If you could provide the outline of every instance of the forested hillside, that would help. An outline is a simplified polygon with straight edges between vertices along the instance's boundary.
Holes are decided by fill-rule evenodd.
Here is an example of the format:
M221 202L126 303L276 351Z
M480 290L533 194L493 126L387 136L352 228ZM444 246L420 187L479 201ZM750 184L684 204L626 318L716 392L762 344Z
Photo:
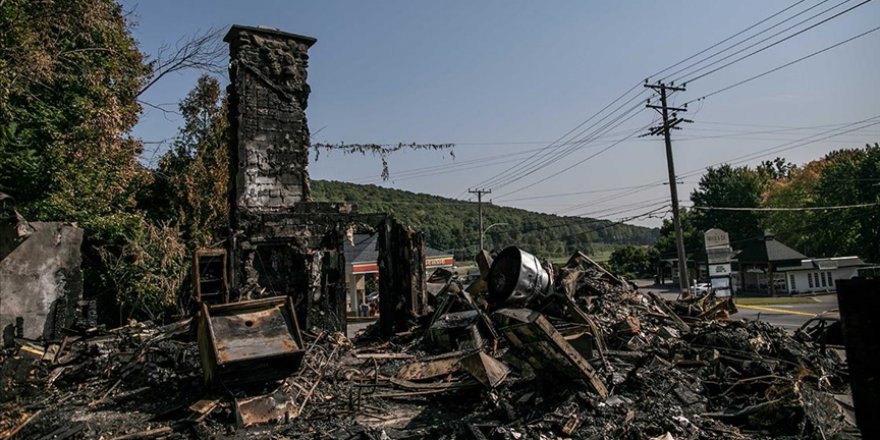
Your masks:
M314 201L344 201L357 204L359 212L389 212L402 221L419 229L426 234L427 242L433 247L454 252L458 258L471 257L478 246L478 208L476 202L466 202L430 195L385 188L373 185L363 185L334 181L312 180L312 193ZM566 256L575 250L581 250L589 253L602 252L623 245L651 245L659 234L659 230L579 217L565 217L484 204L484 227L497 223L506 223L491 228L486 234L486 248L499 249L511 245L516 245L544 257Z

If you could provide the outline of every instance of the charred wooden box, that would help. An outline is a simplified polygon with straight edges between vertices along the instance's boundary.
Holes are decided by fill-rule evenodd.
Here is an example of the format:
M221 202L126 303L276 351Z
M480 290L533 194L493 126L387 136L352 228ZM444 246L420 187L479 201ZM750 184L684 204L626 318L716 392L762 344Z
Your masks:
M438 348L446 350L466 350L479 348L484 344L484 339L480 331L479 326L480 317L478 312L474 310L449 313L443 315L433 323L429 329L429 336L431 340Z
M199 320L198 339L205 383L238 383L282 379L299 369L304 353L302 340L292 301L288 296L218 305L202 304Z

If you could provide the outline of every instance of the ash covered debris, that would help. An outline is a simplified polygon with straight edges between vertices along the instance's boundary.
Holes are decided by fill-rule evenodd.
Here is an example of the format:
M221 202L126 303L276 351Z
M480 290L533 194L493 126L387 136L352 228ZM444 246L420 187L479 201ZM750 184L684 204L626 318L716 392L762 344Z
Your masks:
M106 332L65 338L59 343L41 344L18 338L13 349L4 351L0 435L16 434L22 438L117 438L257 437L358 439L417 438L529 439L534 438L858 438L841 396L848 393L845 366L833 351L821 352L767 323L726 320L731 305L716 299L669 301L641 292L578 252L554 276L532 256L517 249L500 254L484 274L482 287L465 286L454 273L437 273L429 279L440 286L428 299L425 316L411 318L411 327L384 339L379 324L369 328L353 342L340 333L317 330L300 332L301 365L273 381L241 371L239 379L251 379L248 384L205 385L192 319L163 328L142 322Z

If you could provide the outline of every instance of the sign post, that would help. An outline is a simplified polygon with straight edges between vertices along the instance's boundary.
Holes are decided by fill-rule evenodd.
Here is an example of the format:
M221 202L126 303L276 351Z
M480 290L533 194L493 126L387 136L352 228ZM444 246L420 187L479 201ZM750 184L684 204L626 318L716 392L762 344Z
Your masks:
M710 283L717 296L722 297L732 296L731 279L732 266L731 263L733 252L730 246L729 237L728 233L720 229L711 229L704 232L704 236L708 262Z

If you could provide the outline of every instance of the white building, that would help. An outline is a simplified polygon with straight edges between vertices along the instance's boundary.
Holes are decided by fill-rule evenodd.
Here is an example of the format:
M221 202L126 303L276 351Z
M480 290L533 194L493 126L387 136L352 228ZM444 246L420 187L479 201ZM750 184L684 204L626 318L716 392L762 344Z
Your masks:
M785 275L786 293L829 292L835 291L835 281L852 278L858 275L858 270L867 266L858 256L844 256L844 257L822 258L810 258L801 260L800 266L778 267L777 271Z

